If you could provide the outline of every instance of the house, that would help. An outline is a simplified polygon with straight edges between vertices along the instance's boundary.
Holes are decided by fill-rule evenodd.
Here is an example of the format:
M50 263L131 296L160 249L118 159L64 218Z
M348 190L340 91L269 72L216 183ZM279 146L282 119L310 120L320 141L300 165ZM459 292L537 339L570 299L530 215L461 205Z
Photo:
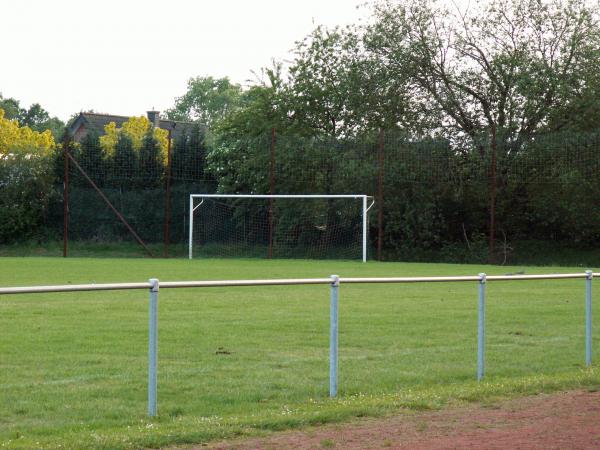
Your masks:
M131 117L87 112L81 112L69 128L69 130L75 142L81 142L90 130L95 130L100 136L104 134L105 126L112 122L116 124L117 128L121 128L123 123L129 120ZM175 140L181 135L187 132L194 124L186 122L160 119L160 111L147 111L147 117L152 124L156 127L167 130L171 130L172 134L171 137Z

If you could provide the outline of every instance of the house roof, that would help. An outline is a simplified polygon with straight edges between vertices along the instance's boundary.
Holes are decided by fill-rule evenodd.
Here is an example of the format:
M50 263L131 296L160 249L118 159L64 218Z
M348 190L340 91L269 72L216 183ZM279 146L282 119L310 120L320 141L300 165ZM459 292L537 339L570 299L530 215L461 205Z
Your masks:
M121 128L123 123L131 118L127 116L124 116L86 112L81 112L79 115L69 128L69 130L73 135L83 124L89 129L93 129L103 136L104 132L105 126L112 122L116 124L117 128ZM171 120L159 119L159 128L167 130L172 130L172 138L176 139L191 128L194 124L190 122L177 121ZM206 129L202 125L201 129Z

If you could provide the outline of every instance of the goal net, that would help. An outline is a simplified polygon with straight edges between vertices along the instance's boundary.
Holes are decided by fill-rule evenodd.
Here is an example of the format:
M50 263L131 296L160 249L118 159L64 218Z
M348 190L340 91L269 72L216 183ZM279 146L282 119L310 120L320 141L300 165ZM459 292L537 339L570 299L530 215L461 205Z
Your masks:
M367 195L244 195L222 194L191 194L189 201L189 258L214 256L219 257L307 258L314 259L355 259L366 261L367 247L367 214L373 203Z

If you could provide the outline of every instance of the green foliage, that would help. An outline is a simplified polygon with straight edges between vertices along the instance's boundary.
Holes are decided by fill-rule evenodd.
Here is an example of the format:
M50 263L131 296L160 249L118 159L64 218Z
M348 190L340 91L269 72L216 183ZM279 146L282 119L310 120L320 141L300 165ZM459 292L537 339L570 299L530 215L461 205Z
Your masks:
M142 145L139 152L139 169L138 176L142 178L145 187L159 187L162 181L163 168L160 144L154 136L152 128L150 129L143 138Z
M493 127L502 132L507 142L526 140L545 123L554 106L569 103L595 74L594 65L595 56L600 49L600 31L597 21L598 12L580 0L562 0L538 3L527 0L492 0L474 5L463 11L458 7L428 1L418 3L381 1L375 5L375 23L367 29L371 52L389 61L390 71L406 74L436 107L444 112L447 133L465 133L477 143L477 134Z
M48 207L54 196L53 184L54 180L50 156L15 153L0 158L0 242L7 243L20 239L25 239L33 237L43 238L45 232L43 228Z
M414 116L411 111L410 91L406 81L406 76L397 74L391 77L385 68L385 62L373 56L367 49L360 30L352 27L327 29L323 27L317 27L311 34L297 44L294 59L289 67L290 77L284 89L285 96L283 101L291 120L293 129L309 135L319 133L334 137L346 137L376 130L382 127L394 128L398 126L412 127Z
M174 143L172 155L172 176L175 182L195 181L206 180L208 177L205 171L207 149L205 139L205 131L201 128L199 124L195 124L181 133Z
M5 118L11 120L19 120L20 117L23 111L20 107L19 101L13 98L4 98L0 93L0 108L5 111Z
M272 68L262 70L263 80L258 84L251 86L241 94L239 106L223 117L213 128L215 138L220 145L229 140L234 141L241 137L255 137L270 132L271 128L276 128L280 133L290 127L287 94L284 90L285 85L281 75L282 64L275 64Z
M112 178L108 182L113 186L118 187L131 186L139 162L137 152L134 150L132 140L125 134L119 134L114 153L111 174Z
M470 256L478 261L487 252L480 247L494 222L496 251L488 257L506 261L513 241L535 237L595 245L599 239L597 209L599 162L589 149L598 145L589 135L555 134L556 130L587 132L597 129L595 101L600 86L596 61L600 48L599 9L581 0L560 0L542 3L525 0L492 0L464 9L433 1L419 2L382 0L373 5L373 20L366 26L327 29L319 26L298 44L286 78L249 89L249 102L227 116L216 130L215 144L207 160L222 192L269 192L269 128L276 128L276 191L283 193L375 192L376 166L374 145L367 151L362 139L373 142L378 128L385 127L386 134L402 132L401 141L387 143L384 188L384 246L390 258L432 258L436 252L446 258L455 250L458 261ZM577 151L587 158L579 165ZM339 142L326 142L327 137L337 137Z
M55 139L59 137L61 132L64 127L64 123L56 117L50 117L49 113L45 110L37 103L32 104L28 109L21 108L19 101L13 98L4 98L0 92L0 108L5 111L7 119L14 119L18 121L20 126L27 126L35 131L40 132L47 130L51 131Z
M103 186L108 176L106 170L108 166L108 162L105 158L99 139L98 133L93 130L88 132L78 147L70 150L85 172L93 177L93 181L99 186ZM73 171L75 183L87 187L88 183L78 171Z
M528 208L522 212L535 230L536 237L549 240L569 241L577 246L588 245L598 245L600 241L598 225L600 221L600 209L597 202L600 197L600 153L598 149L600 145L600 136L599 132L589 133L562 133L539 136L518 159L518 164L522 172L515 175L518 180L510 180L514 184L526 187L508 198L520 196L526 200ZM522 229L521 237L530 234L530 230Z
M254 84L245 89L226 78L196 77L189 80L187 91L168 112L169 118L201 122L172 142L172 183L184 198L189 192L268 193L271 188L271 149L275 130L275 192L280 193L377 193L379 128L386 130L383 193L383 206L384 251L388 259L482 260L486 255L505 262L520 251L516 243L529 240L554 241L577 248L600 244L598 137L600 78L596 56L600 53L600 9L584 0L489 0L463 9L438 1L379 0L372 4L372 19L365 25L328 28L318 27L296 44L292 61L287 64L276 62L262 72ZM147 229L151 240L158 241L161 212L137 211L134 202L157 198L165 176L165 158L159 160L154 139L146 135L143 149L134 155L126 138L119 141L116 153L104 155L92 135L72 152L100 186ZM48 122L48 114L37 104L24 111L15 99L0 99L6 115L35 127ZM306 218L292 207L281 214L291 228ZM482 247L493 220L496 230L494 254ZM105 225L100 236L123 238L117 226ZM325 227L331 229L337 219L330 203ZM374 213L370 220L370 237L373 242L378 226ZM186 208L176 200L177 220L182 224ZM135 152L146 128L137 127ZM316 229L308 227L307 239L318 239ZM81 189L87 184L75 173L73 181ZM92 223L95 209L88 208L86 223ZM172 235L180 239L182 226ZM116 144L116 128L110 137Z
M213 125L238 106L240 101L241 89L239 85L230 82L227 77L218 79L208 76L191 78L188 82L188 90L184 95L176 99L175 106L166 112L168 118L174 120L192 121L197 121L202 124L209 126Z

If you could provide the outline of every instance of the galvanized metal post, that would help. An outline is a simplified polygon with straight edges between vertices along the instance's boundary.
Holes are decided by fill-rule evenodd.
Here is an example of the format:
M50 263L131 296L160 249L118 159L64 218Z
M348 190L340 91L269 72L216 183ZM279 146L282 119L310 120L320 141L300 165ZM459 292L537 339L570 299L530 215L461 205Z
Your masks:
M332 284L331 282L330 309L330 375L329 394L332 398L337 396L338 384L337 380L338 358L338 311L339 289L339 275L331 275Z
M591 366L592 362L592 285L593 273L591 270L587 270L586 273L586 338L586 366Z
M485 273L480 273L479 288L478 317L478 344L477 367L477 380L479 381L484 377L485 354L485 297L486 275Z
M150 279L149 282L151 284L149 302L149 339L148 362L148 414L151 418L157 415L157 372L158 328L158 303L159 279Z

